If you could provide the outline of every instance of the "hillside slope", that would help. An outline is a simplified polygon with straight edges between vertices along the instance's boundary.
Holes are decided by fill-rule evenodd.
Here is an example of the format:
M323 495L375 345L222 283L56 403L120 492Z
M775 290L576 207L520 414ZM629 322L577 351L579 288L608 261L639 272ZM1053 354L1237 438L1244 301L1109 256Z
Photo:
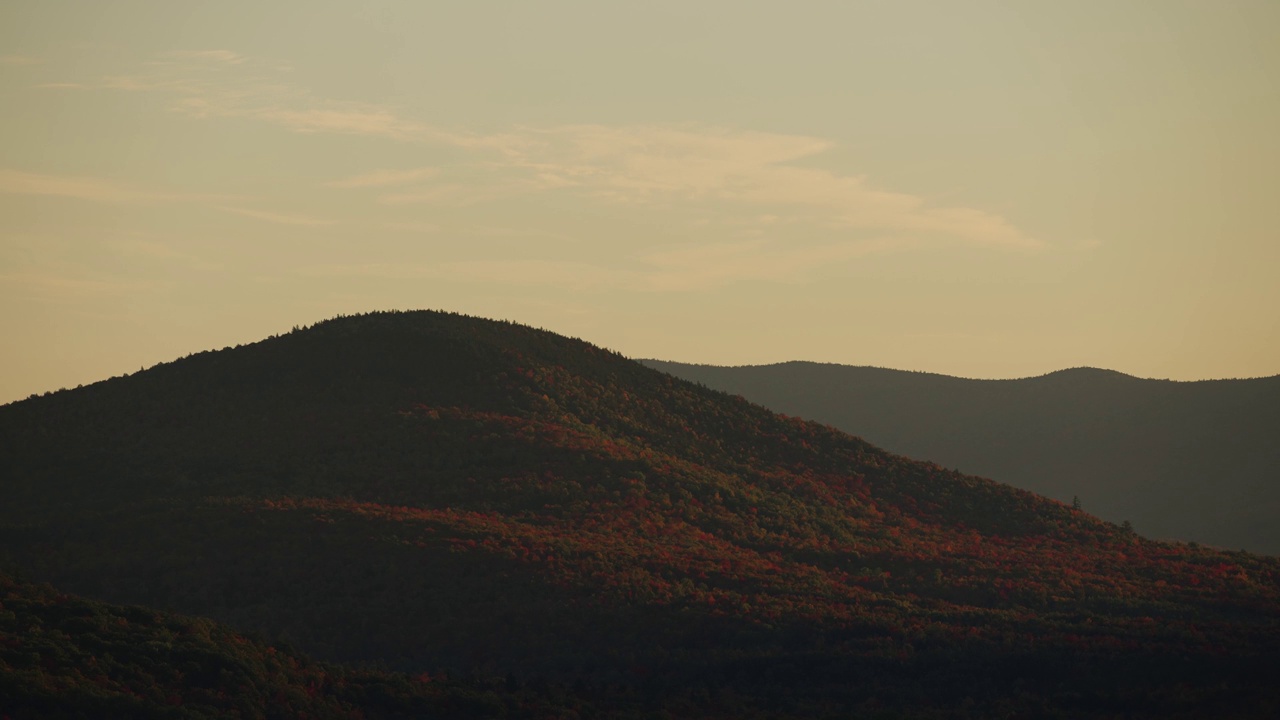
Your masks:
M292 649L276 647L242 635L206 619L177 616L142 607L108 605L0 575L0 716L14 720L53 720L61 718L193 718L331 718L338 719L446 717L459 718L518 717L541 718L582 707L581 701L552 703L542 694L492 683L348 669L317 663Z
M1141 534L1280 555L1280 438L1280 376L1256 379L1185 382L1140 379L1110 371L1082 368L1019 380L974 380L888 369L796 362L765 366L719 367L645 360L644 364L706 386L745 397L772 409L829 424L890 450L963 470L1067 502L1078 496L1088 512L1117 523L1129 519Z
M564 681L647 713L814 716L889 711L924 717L981 717L1018 712L1055 716L1195 717L1211 707L1219 716L1264 717L1278 709L1268 674L1280 649L1280 564L1274 559L1152 542L1051 499L882 451L854 437L670 377L583 342L516 325L417 311L340 318L252 345L196 355L123 378L0 407L0 561L89 596L204 615L284 639L326 660Z

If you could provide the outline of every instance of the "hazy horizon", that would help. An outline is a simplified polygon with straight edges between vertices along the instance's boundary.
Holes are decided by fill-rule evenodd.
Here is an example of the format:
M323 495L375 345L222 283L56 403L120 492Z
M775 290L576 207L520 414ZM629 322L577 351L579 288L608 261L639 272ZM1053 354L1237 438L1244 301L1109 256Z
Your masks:
M1059 373L1081 370L1115 373L1140 380L1156 380L1180 383L1203 382L1210 382L1222 380L1242 380L1265 379L1280 375L1275 373L1271 375L1242 377L1202 378L1191 380L1177 380L1169 378L1158 378L1138 376L1109 368L1090 366L1063 367L1031 375L1023 375L1003 377L970 377L929 371L850 363L824 362L796 359L762 363L731 364L725 365L710 363L695 363L659 358L638 358L632 358L644 364L661 363L699 367L729 369L758 368L792 364L805 364L860 369L883 370L887 371L934 375L963 380L1012 380L1033 379Z
M976 378L1031 377L1082 365L1175 380L1263 377L1280 374L1280 242L1280 140L1279 49L1271 39L1280 6L1270 2L808 3L749 7L723 2L603 6L595 3L227 3L196 5L140 0L126 3L12 2L0 9L0 213L0 403L122 374L199 351L254 341L330 317L382 309L435 308L531 324L642 358L723 365L805 361L874 366Z

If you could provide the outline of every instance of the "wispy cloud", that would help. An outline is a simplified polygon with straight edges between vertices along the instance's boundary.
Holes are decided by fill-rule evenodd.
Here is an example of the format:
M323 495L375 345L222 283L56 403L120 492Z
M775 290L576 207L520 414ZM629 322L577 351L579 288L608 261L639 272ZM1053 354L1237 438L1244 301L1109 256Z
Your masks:
M226 109L223 114L248 116L272 122L295 132L311 134L326 133L373 136L378 136L400 141L412 141L429 139L433 134L427 126L406 120L389 110L357 105L335 107L296 109L274 107L258 108Z
M0 274L0 284L14 287L25 293L42 299L72 302L89 297L117 295L135 295L139 293L163 288L165 283L157 281L120 279L94 276L81 273L32 270Z
M103 79L102 86L107 89L130 91L183 90L187 85L187 81L178 79L165 79L152 76L122 75L118 76L108 76Z
M737 215L767 207L773 216L799 213L833 228L930 236L983 245L1030 250L1041 245L1000 216L974 208L932 205L922 197L875 188L866 178L792 164L830 149L831 143L820 138L692 126L635 126L617 127L586 125L527 132L532 142L504 145L505 167L524 171L531 179L550 178L559 184L607 201L636 204L723 203L740 209Z
M430 178L438 174L439 170L433 167L420 167L411 169L399 170L378 170L327 183L328 187L343 188L361 188L394 186L408 184Z
M380 225L383 229L400 232L424 234L435 233L439 232L441 229L439 225L433 223L411 222L387 222Z
M578 261L531 260L453 261L431 264L332 264L307 266L297 270L298 275L322 278L357 277L391 280L411 280L438 279L488 283L506 287L550 284L566 288L581 290L599 289L608 285L629 282L631 272L613 270Z
M140 188L120 181L93 177L53 175L27 172L0 168L0 193L61 197L108 203L131 203L146 204L150 203L213 200L219 198L225 201L226 196L158 191Z
M882 188L864 176L815 167L810 161L833 148L833 142L819 137L690 124L634 125L571 125L541 128L518 127L491 134L440 129L388 106L330 101L282 81L282 72L226 51L198 51L178 56L136 76L110 78L109 87L170 93L173 110L202 118L233 117L257 119L297 133L364 136L465 151L464 159L445 169L374 170L330 184L339 188L395 188L375 198L377 203L393 206L420 204L465 205L536 193L571 193L589 201L657 208L712 210L724 217L773 215L780 223L805 224L860 240L881 235L1027 252L1043 245L997 213ZM764 224L756 224L754 233L768 235Z
M136 92L158 92L172 95L170 110L200 118L234 117L255 119L277 125L294 132L309 134L343 134L381 137L404 142L438 139L441 133L427 125L404 117L390 108L363 103L341 102L316 97L306 90L284 82L291 70L278 63L259 62L226 50L206 50L170 53L130 74L108 76L103 83L105 88Z
M306 215L277 213L241 207L225 206L219 206L218 209L225 212L267 222L278 224L296 226L317 227L333 225L335 221Z
M572 237L564 233L533 227L508 227L481 225L460 225L445 227L435 223L417 222L385 222L380 225L382 229L400 232L424 234L446 234L452 237L467 238L532 238L561 241L572 241Z
M39 59L31 56L16 54L8 54L4 55L0 55L0 65L9 66L26 66L39 64L43 61Z
M459 235L482 237L511 238L543 238L559 240L572 240L571 236L564 233L552 231L534 227L511 227L480 225L468 225L468 226L457 228Z
M179 51L175 51L165 54L169 57L194 59L199 60L209 60L232 65L239 65L245 62L246 58L239 54L229 50L221 49L215 49L213 50Z
M932 203L920 196L876 188L867 178L796 164L831 149L831 143L820 138L697 126L577 126L523 130L488 137L433 134L449 144L477 152L463 179L445 171L430 174L430 182L378 196L377 202L387 205L436 204L463 205L530 193L568 192L601 202L642 206L719 208L726 217L770 218L754 225L760 234L769 223L800 222L859 236L890 234L1006 249L1031 250L1043 246L1000 215L971 207ZM374 173L351 180L372 186L386 176Z
M651 268L639 278L641 289L655 291L691 291L708 289L747 280L793 283L805 281L816 271L860 258L896 252L915 246L917 242L909 238L884 237L872 239L813 244L790 244L762 239L736 243L725 243L666 249L644 255L638 260Z
M376 201L380 204L390 206L417 205L439 205L462 206L505 198L522 192L520 184L504 178L496 177L483 181L454 182L450 181L427 185L405 188L399 191L379 196Z
M107 240L106 245L118 253L135 257L175 263L205 271L214 271L222 269L222 265L191 253L178 250L169 243L136 237Z
M34 87L40 89L84 89L88 87L82 83L59 82L57 83L44 83L35 85Z
M897 251L914 243L909 239L882 238L871 240L823 244L815 246L789 246L780 243L763 241L669 248L632 257L625 268L572 260L516 259L502 260L465 260L420 264L332 264L307 266L296 270L302 276L333 278L344 277L395 280L439 279L480 283L501 287L522 286L550 286L577 291L692 292L711 290L744 280L789 283L803 282L819 269L858 258Z
M147 194L111 181L97 178L60 176L25 172L7 169L0 169L0 193L57 196L109 202L119 202L136 201Z

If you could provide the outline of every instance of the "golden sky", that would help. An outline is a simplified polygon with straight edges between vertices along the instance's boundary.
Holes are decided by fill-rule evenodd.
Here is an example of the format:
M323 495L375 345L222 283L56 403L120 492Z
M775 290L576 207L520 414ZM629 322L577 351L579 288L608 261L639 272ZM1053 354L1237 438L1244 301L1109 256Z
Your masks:
M1150 0L861 2L240 2L8 0L0 9L0 402L126 373L196 351L248 342L331 316L380 309L438 308L532 324L638 356L733 365L799 359L922 370L973 377L1019 377L1085 364L1175 380L1280 374L1280 2Z

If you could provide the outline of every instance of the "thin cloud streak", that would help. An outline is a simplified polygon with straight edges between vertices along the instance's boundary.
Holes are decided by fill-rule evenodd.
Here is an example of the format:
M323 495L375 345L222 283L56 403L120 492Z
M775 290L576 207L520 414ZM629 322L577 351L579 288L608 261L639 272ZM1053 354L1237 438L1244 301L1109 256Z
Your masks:
M228 196L220 195L164 192L142 189L117 181L93 177L52 175L7 169L0 169L0 193L71 198L96 202L122 204L148 204L152 203L226 200Z
M383 137L399 141L420 141L432 138L434 134L427 126L405 120L388 110L359 106L343 108L313 108L300 110L283 108L246 108L239 110L226 110L223 114L245 116L265 120L282 126L292 131L305 134L329 133Z
M404 170L378 170L327 183L326 187L343 188L361 188L394 186L408 184L430 178L438 174L439 170L433 167L422 167Z
M520 192L519 184L495 178L491 183L475 182L460 183L456 182L444 182L433 185L406 188L402 191L381 196L375 201L379 204L389 206L419 205L423 204L434 205L465 206L491 201L513 196Z
M306 215L277 213L246 208L229 206L217 206L220 211L271 223L294 226L318 227L334 225L336 221L312 217Z
M809 280L814 272L826 267L866 257L891 253L918 246L918 242L909 238L886 237L873 239L791 247L763 240L676 248L647 254L639 260L655 269L645 275L643 289L653 291L697 291L749 280L796 284Z
M489 283L505 286L550 284L577 290L596 290L628 281L635 273L612 270L584 262L547 260L475 261L466 260L427 264L333 264L308 266L295 270L296 275L314 278L364 278L384 280L418 280L431 279Z
M199 270L209 272L222 270L224 266L220 263L213 262L197 255L180 251L165 243L137 238L127 238L109 241L105 244L115 251L123 255L147 258L160 261L178 263Z
M387 222L380 225L383 229L392 231L423 234L431 234L439 232L441 229L439 225L432 223L406 222Z
M29 271L28 272L6 273L0 274L0 285L7 285L26 290L31 294L42 299L72 302L82 298L109 295L135 295L142 292L157 290L166 287L167 283L152 281L119 280L70 275L53 272Z
M422 264L332 264L307 266L294 271L299 276L318 278L372 278L388 280L455 280L504 286L552 286L582 292L701 292L744 281L799 283L807 281L814 272L838 262L897 251L914 244L911 239L882 238L873 240L791 248L761 241L668 249L635 257L632 267L625 269L571 260L467 260Z
M537 176L549 176L603 199L630 204L724 202L755 208L791 208L791 213L821 211L828 226L852 229L941 235L972 244L1027 250L1042 247L1040 242L1024 235L999 215L964 207L931 207L922 197L874 189L865 178L787 164L828 150L831 144L818 138L701 127L641 126L571 126L537 133L545 142L525 144L510 160L511 167L528 169Z
M535 228L517 228L497 226L477 225L470 225L457 229L460 234L468 236L505 238L535 237L559 240L575 240L568 234Z
M232 65L238 65L243 64L247 59L243 56L230 50L220 49L213 50L183 51L174 51L166 54L170 57L183 58L199 60L209 60Z
M397 142L470 150L473 159L450 169L377 170L330 183L333 187L401 188L375 198L376 203L391 206L425 204L462 206L533 193L570 193L597 202L660 208L720 208L724 213L755 216L764 212L788 222L804 222L849 233L852 238L891 235L1026 252L1045 247L1000 215L974 208L933 204L919 196L876 188L867 178L796 164L832 149L832 142L821 138L689 124L611 126L586 124L544 128L519 127L488 134L449 131L419 122L385 106L333 102L280 82L278 71L257 69L255 63L225 51L194 51L181 56L193 66L161 67L146 75L110 78L108 87L174 94L173 110L199 118L233 117L258 119L297 133L378 137Z

